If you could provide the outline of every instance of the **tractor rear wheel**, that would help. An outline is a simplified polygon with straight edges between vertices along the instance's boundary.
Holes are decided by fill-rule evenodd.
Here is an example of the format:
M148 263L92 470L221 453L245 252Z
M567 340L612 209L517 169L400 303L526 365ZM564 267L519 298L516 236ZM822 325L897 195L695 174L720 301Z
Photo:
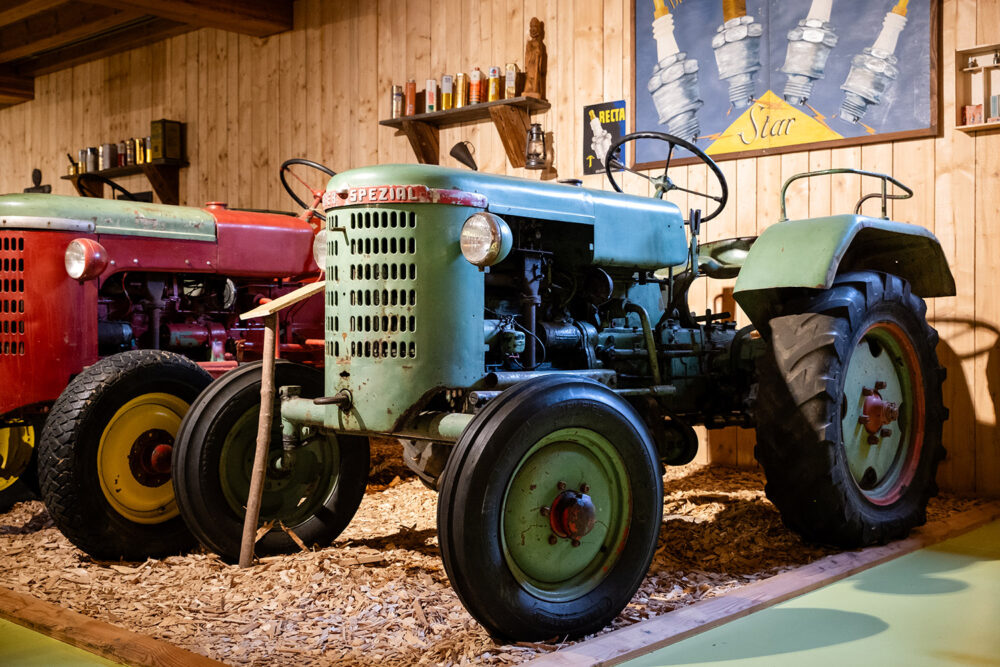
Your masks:
M794 313L772 319L769 352L760 361L756 456L765 470L767 495L780 511L786 525L810 540L848 549L898 539L925 522L927 501L938 492L934 474L945 453L941 443L942 423L947 417L940 392L944 374L936 355L937 333L926 323L924 301L911 293L908 283L896 276L872 272L852 272L838 276L831 289L784 308Z
M438 528L443 560L450 582L471 614L495 637L531 641L566 635L579 636L603 628L625 607L645 577L655 551L662 515L662 481L657 451L639 416L627 402L602 385L584 378L545 377L513 387L489 403L466 428L450 457L439 484Z
M38 460L42 497L56 525L71 542L95 558L136 560L184 551L193 541L179 514L171 485L170 457L175 435L190 404L211 381L210 375L189 359L173 353L156 350L138 350L117 354L100 360L73 379L54 404L45 424L38 447Z
M181 513L200 543L231 561L238 559L255 449L260 403L262 364L257 361L230 372L212 384L192 406L181 427L174 453L174 486ZM319 433L289 453L283 451L279 402L276 397L271 439L259 523L272 523L274 528L258 541L254 551L259 555L293 552L298 548L290 535L281 529L281 524L307 544L328 545L344 530L358 509L366 488L369 470L369 444L366 436L326 436ZM275 366L276 385L301 385L301 397L321 397L325 383L322 370L281 360Z

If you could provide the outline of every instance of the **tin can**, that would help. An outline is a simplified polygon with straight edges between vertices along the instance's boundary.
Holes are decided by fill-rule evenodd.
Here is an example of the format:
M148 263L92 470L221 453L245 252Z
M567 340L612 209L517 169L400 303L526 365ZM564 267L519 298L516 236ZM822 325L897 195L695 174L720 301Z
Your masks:
M453 76L446 74L442 75L441 84L440 107L441 110L448 110L452 108L454 104L453 89Z
M487 101L496 101L501 99L500 68L495 66L488 69L488 84Z
M416 112L416 83L414 79L407 80L405 87L405 115L414 115Z
M437 83L436 79L429 79L426 81L425 96L425 111L429 112L438 111L438 106Z
M517 82L518 66L514 63L509 63L506 65L505 86L505 99L511 99L517 96Z
M463 73L459 73L455 76L454 85L455 89L454 94L454 107L457 108L464 107L469 103L468 98L468 84L469 78L467 74Z
M152 136L146 136L144 139L144 159L145 163L151 163L153 159L152 152Z
M483 82L483 75L481 71L478 67L474 67L469 77L469 91L468 100L469 104L476 104L482 102Z
M78 150L78 159L77 164L79 173L84 173L88 170L86 169L87 161L87 149L83 148Z
M403 115L404 105L404 96L403 87L398 85L391 85L391 118L399 118Z
M85 161L86 167L85 172L96 172L99 168L99 151L97 147L88 147L86 150L86 156Z
M117 166L125 166L126 162L126 141L120 141L117 145Z
M125 139L125 166L131 166L136 164L135 141L133 138Z
M134 152L135 160L135 164L143 164L145 161L145 152L144 139L140 137L137 137L132 140L135 147Z
M100 146L99 153L100 168L103 170L110 169L117 166L117 144L111 143L105 143Z

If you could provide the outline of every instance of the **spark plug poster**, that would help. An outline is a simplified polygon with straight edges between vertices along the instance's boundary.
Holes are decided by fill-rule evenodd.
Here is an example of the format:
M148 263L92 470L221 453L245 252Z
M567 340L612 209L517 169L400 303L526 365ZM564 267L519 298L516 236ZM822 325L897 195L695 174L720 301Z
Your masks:
M585 175L605 173L605 160L612 143L626 134L626 104L624 99L612 102L606 102L584 107L583 144L583 171ZM623 164L627 164L627 155L619 155L618 160ZM627 146L622 146L622 152L627 152Z
M843 145L936 133L934 63L937 49L936 27L937 0L635 0L635 121L632 129L663 131L693 142L711 156L727 158L760 151L785 152L830 141ZM663 160L662 147L650 142L638 142L635 153L636 166L649 166Z

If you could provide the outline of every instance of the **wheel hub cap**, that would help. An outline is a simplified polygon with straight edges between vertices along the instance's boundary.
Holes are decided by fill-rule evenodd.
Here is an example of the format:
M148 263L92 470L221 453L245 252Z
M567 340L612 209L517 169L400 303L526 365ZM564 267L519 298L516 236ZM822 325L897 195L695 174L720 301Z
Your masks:
M578 541L590 533L596 523L596 509L590 496L585 493L569 490L559 494L553 502L549 515L550 525L553 533L558 537L567 538Z
M886 387L886 383L882 381L877 381L874 389L863 388L861 393L864 398L862 412L857 421L864 426L866 431L873 436L880 434L884 437L891 435L891 431L886 433L884 427L894 422L898 419L900 412L898 403L884 400L878 391ZM873 443L869 437L869 444L877 444L878 438Z
M142 433L134 442L129 453L129 467L136 481L147 487L157 487L165 483L170 479L172 447L174 439L170 433L161 429L151 429Z

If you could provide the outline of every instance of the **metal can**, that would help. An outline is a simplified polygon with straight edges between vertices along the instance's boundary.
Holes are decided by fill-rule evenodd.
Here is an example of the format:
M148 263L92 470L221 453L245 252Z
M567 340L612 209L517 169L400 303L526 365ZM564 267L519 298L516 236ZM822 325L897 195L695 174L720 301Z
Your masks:
M452 108L454 104L453 89L453 76L446 74L442 75L441 84L440 107L441 110L448 110Z
M505 99L511 99L517 96L517 81L518 67L516 63L509 63L506 65L505 88Z
M406 82L405 89L405 115L414 115L416 112L416 83L414 79L411 79Z
M403 115L404 105L404 96L403 87L398 85L391 85L391 118L399 118Z
M109 143L105 143L100 146L99 153L100 168L103 170L110 169L117 166L117 144Z
M438 111L438 106L437 83L436 79L429 79L426 81L425 96L425 111L429 112Z
M455 85L454 98L454 107L458 108L466 106L468 103L468 82L469 78L467 74L463 73L459 73L455 76L454 87Z
M135 160L135 164L143 164L145 161L145 147L143 138L138 137L132 139L135 147L134 152Z
M469 104L476 104L482 102L483 82L483 75L481 71L478 67L474 67L469 77L469 93L468 100Z
M88 147L86 150L86 157L85 161L86 167L85 172L95 172L99 170L99 152L97 147Z
M136 163L135 141L133 138L125 139L125 153L126 151L125 165L130 166L135 165Z
M487 101L496 101L501 99L500 68L495 66L488 69L488 84Z
M117 166L125 166L126 162L126 141L120 141L117 145Z
M85 173L87 170L86 166L87 164L87 148L83 148L78 150L78 160L77 164L79 173Z
M144 157L145 163L151 163L153 159L152 152L152 136L146 136L144 139Z

